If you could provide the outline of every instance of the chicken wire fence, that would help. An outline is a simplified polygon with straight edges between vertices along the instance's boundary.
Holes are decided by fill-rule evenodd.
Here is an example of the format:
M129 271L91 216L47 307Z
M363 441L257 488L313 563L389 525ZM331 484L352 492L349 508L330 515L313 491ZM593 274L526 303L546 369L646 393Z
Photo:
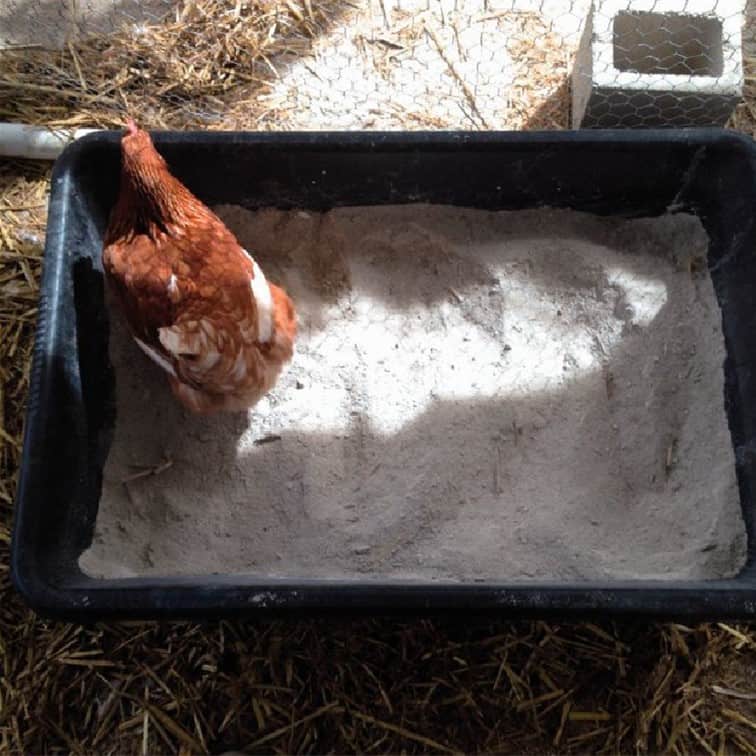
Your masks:
M571 125L572 94L588 125L621 126L657 125L660 117L673 125L726 119L742 71L740 38L744 3L731 0L604 0L504 0L107 0L0 0L0 95L7 119L75 126L120 126L127 112L151 128L336 129L489 129L562 128Z

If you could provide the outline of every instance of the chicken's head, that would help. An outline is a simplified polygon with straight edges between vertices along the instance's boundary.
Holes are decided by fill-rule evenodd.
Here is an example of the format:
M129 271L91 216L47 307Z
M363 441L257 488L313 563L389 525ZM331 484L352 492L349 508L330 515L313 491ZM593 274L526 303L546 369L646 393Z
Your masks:
M121 139L122 172L119 199L114 211L113 231L123 234L136 230L141 233L151 233L156 229L166 230L170 225L180 222L198 205L197 201L183 185L172 175L164 158L158 153L148 132L138 127L132 119L128 119L125 132Z
M121 140L121 148L124 169L131 172L138 173L153 170L159 172L167 170L166 162L157 151L148 132L138 127L134 120L129 118L126 125L126 131Z

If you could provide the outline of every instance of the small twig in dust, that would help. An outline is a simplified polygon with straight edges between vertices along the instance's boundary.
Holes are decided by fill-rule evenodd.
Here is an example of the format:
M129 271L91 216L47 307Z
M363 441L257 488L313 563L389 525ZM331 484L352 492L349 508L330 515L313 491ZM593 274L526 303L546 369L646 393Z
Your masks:
M607 399L611 400L613 398L615 386L615 381L614 376L611 370L607 368L604 372L604 377Z
M473 111L480 120L486 129L492 129L479 109L473 93L464 79L457 70L452 60L446 54L443 45L434 31L427 25L423 28L436 47L439 55L447 66L452 76L457 82L461 88Z
M599 349L599 350L604 358L608 357L608 353L599 335L595 333L593 337L595 343Z
M496 455L494 471L494 494L498 495L502 493L504 489L501 484L501 471L503 462L502 460L503 452L501 447L498 443L495 448L496 450Z
M172 467L173 463L172 459L168 458L157 465L145 468L131 475L122 478L122 483L127 483L141 478L158 475Z
M276 434L271 434L254 440L254 445L258 446L280 441L282 437Z
M447 289L454 299L455 299L457 303L461 304L463 300L461 296L456 292L456 290L451 287L447 287Z
M131 491L130 487L126 481L123 481L123 486L130 504L135 507L135 503L132 491Z
M677 444L677 439L673 439L667 448L666 452L665 461L665 473L669 475L675 462L675 458L674 457Z

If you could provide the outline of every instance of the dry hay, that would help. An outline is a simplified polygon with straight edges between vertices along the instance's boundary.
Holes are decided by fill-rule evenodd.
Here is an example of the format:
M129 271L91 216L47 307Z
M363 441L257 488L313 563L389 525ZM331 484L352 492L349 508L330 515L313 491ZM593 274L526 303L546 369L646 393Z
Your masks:
M348 6L347 2L312 3L308 0L280 2L276 0L183 0L172 15L157 23L124 25L117 33L95 35L69 42L62 50L48 50L27 46L0 52L0 119L55 126L122 127L126 112L149 128L225 127L256 128L264 114L259 112L257 98L277 75L272 59L284 66L289 57L306 54L313 38L326 31Z
M731 626L558 625L544 622L504 623L376 620L251 623L222 622L209 625L137 623L86 628L36 621L13 600L0 613L0 640L3 644L4 681L0 695L0 748L5 753L38 753L58 750L76 753L219 753L231 749L252 753L406 753L495 751L504 753L589 752L753 753L756 748L755 687L756 645L745 629Z
M272 129L302 128L358 128L565 128L568 124L567 70L574 50L541 15L530 12L485 13L473 10L484 0L466 0L469 9L450 14L438 9L417 13L395 8L380 14L357 0L180 0L173 14L156 22L124 23L116 33L73 37L59 51L26 46L0 51L0 119L53 126L121 128L127 112L148 128ZM480 61L469 60L459 37L470 32L478 56L485 54L487 72L481 84ZM504 66L513 66L511 82L501 91L492 83ZM330 118L318 112L318 104L331 95L339 118ZM484 97L492 101L485 116L478 105ZM446 89L445 107L438 107L440 89Z
M39 276L45 227L46 198L49 184L47 166L27 166L22 170L12 164L0 163L0 507L10 508L15 490L13 475L20 460L22 409L28 387L30 354L36 315ZM5 533L0 529L0 540L5 540Z
M195 753L240 749L252 752L582 752L756 753L756 628L723 623L687 627L679 624L611 623L564 625L543 622L394 620L262 622L100 624L89 628L41 621L25 608L10 587L8 568L13 494L16 483L43 240L48 167L8 160L0 164L0 664L0 753ZM14 51L0 74L0 117L60 125L119 125L126 106L149 125L180 127L203 124L203 114L186 111L188 101L212 103L249 85L254 100L269 84L239 80L233 65L226 79L211 82L182 78L179 57L111 49L117 39L101 37L57 53ZM243 7L274 14L284 32L269 43L269 20L251 23L257 43L244 49L261 71L272 57L307 46L316 25L327 25L329 16L314 5L259 3ZM192 51L190 37L165 35L165 45L182 51L187 66L212 59L222 70L225 44L248 44L237 38L224 43L223 32L200 20L224 2L199 0L195 30L208 34L208 50ZM564 116L557 102L534 110L549 125L560 125ZM266 115L239 106L239 124L265 123ZM737 117L754 116L754 101L749 99ZM100 60L108 60L107 76L97 73ZM756 118L735 123L752 130Z

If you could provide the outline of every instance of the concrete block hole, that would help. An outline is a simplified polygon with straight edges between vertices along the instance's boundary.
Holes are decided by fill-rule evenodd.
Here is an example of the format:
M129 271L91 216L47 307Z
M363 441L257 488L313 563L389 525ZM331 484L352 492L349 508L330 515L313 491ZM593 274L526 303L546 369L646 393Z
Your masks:
M646 12L625 11L618 13L614 20L613 31L613 45L614 65L616 69L644 74L658 74L704 76L719 76L723 73L722 24L720 19L712 17Z

